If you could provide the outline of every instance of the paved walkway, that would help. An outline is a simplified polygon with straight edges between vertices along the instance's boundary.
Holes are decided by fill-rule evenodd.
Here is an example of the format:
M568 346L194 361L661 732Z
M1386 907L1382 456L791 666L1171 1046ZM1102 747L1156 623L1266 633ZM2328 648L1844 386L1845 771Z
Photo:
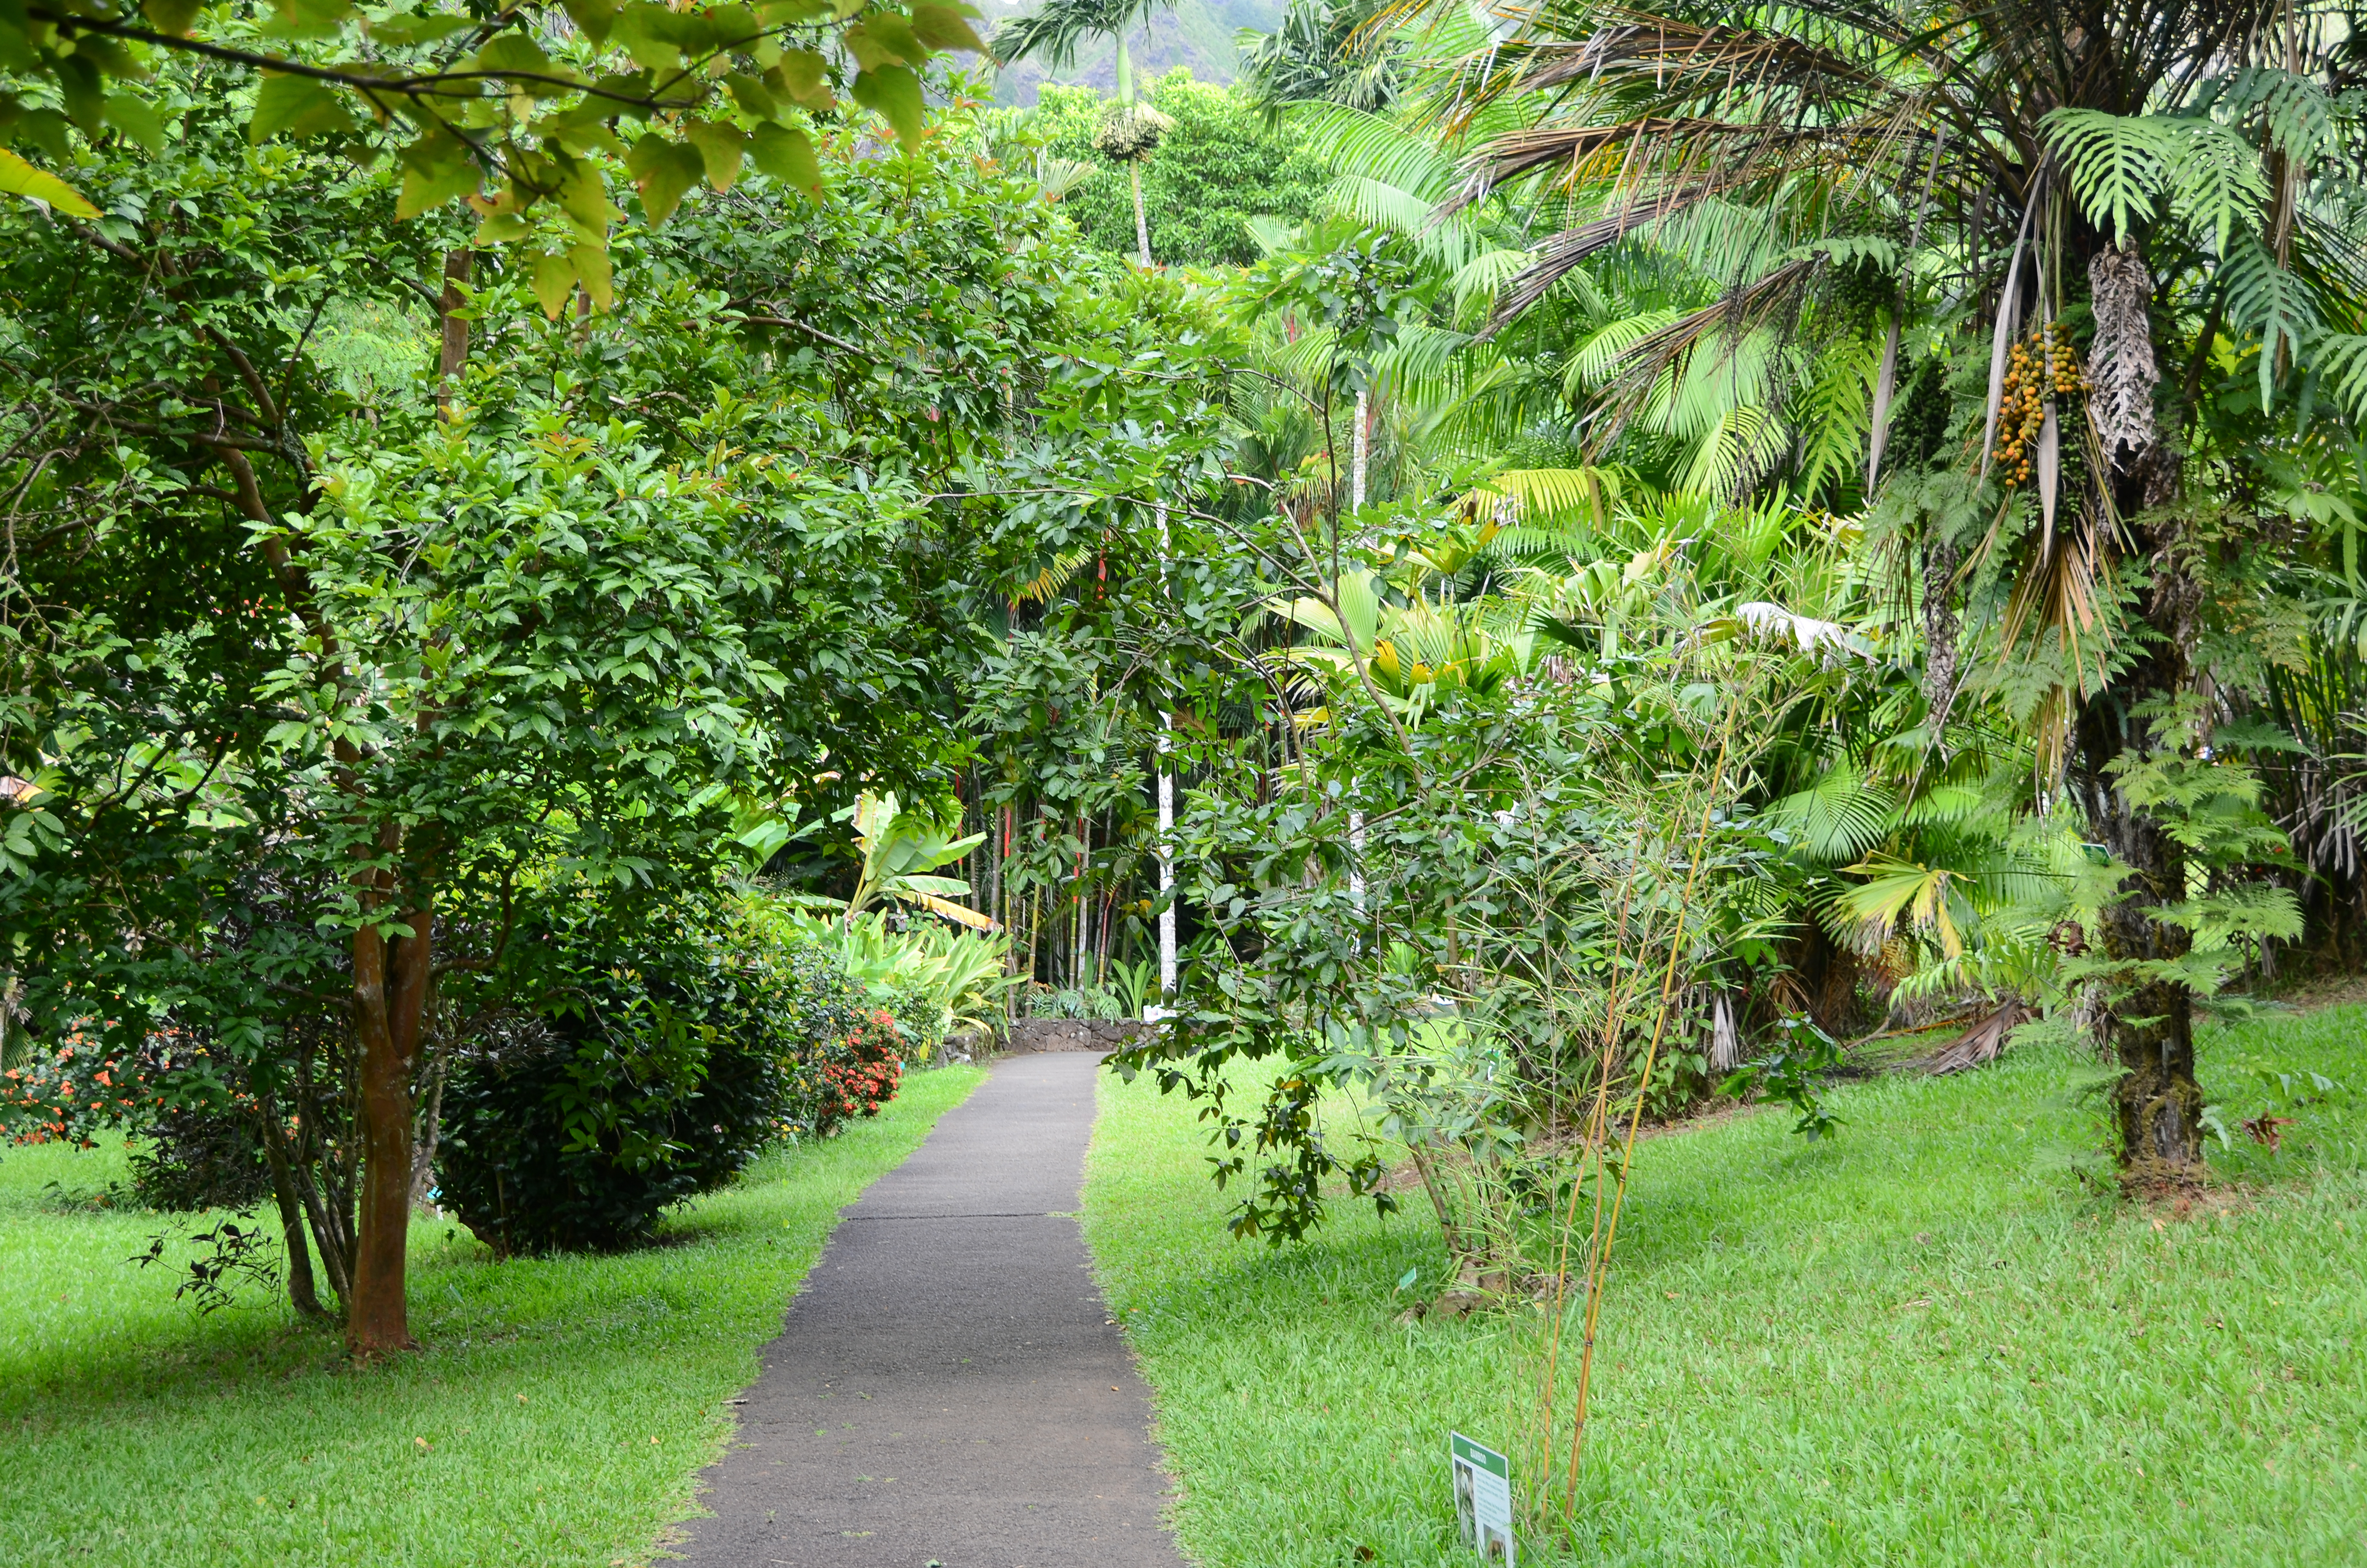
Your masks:
M710 1517L685 1525L687 1562L725 1568L1183 1568L1160 1517L1167 1486L1147 1434L1150 1403L1093 1278L1078 1222L1083 1159L1093 1119L1096 1053L1057 1053L1007 1058L964 1104L945 1116L920 1149L851 1207L797 1298L743 1407L738 1443L703 1476Z

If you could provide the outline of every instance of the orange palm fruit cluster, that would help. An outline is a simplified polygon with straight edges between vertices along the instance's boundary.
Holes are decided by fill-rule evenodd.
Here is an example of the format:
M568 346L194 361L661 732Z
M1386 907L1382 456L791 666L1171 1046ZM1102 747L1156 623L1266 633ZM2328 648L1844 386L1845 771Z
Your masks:
M1999 442L1994 456L2014 484L2029 482L2037 437L2044 423L2047 400L2086 392L2089 384L2079 367L2067 327L2059 322L2033 329L2027 340L2013 344L2000 393Z

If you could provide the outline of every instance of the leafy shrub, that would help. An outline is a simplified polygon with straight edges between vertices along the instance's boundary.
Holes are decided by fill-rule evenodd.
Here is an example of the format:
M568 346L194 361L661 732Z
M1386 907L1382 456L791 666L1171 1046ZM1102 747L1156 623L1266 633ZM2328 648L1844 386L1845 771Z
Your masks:
M921 983L897 986L889 998L887 1009L903 1040L907 1061L916 1064L934 1062L938 1057L947 1032L947 1012L930 987Z
M875 1115L899 1090L906 1049L905 1040L894 1017L884 1009L872 1009L866 1019L847 1034L821 1066L819 1076L822 1088L812 1110L812 1124L818 1135L827 1136L847 1119Z
M557 950L579 955L560 966L566 983L549 1005L512 1014L498 1031L466 1045L445 1089L437 1172L444 1201L497 1253L615 1249L645 1239L665 1209L729 1182L768 1142L785 1133L825 1135L849 1116L873 1113L898 1086L894 1065L882 1074L876 1053L899 1049L892 1027L864 1017L861 993L824 953L786 950L744 922L718 918L715 937L690 937L710 907L643 925L634 950L600 961L597 934L587 928L548 933Z
M1037 983L1029 985L1024 1003L1027 1016L1039 1018L1114 1021L1128 1017L1126 1001L1109 987L1096 986L1058 989Z
M157 1116L146 1130L146 1142L130 1156L130 1198L139 1207L171 1212L193 1212L219 1209L246 1211L271 1197L270 1172L249 1118L226 1108L191 1105L176 1107Z

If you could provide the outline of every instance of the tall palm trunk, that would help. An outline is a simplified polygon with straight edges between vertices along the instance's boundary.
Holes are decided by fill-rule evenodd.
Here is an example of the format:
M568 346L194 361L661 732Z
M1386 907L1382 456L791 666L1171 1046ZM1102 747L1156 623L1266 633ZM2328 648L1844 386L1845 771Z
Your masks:
M1140 158L1128 159L1128 164L1139 264L1146 269L1153 266L1140 176ZM1116 96L1118 103L1130 108L1136 102L1129 53L1123 32L1113 35L1116 51Z

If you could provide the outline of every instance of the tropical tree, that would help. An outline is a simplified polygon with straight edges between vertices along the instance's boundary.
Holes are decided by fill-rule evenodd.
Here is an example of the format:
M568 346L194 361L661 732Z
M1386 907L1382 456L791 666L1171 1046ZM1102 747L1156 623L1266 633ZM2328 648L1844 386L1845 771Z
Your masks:
M1153 264L1141 184L1140 165L1154 152L1172 121L1161 112L1137 101L1127 33L1138 21L1147 27L1151 15L1169 0L1046 0L1035 10L997 30L994 40L995 54L1006 63L1036 56L1062 70L1074 63L1078 51L1090 40L1106 36L1116 51L1116 99L1104 115L1095 140L1097 149L1106 157L1127 165L1133 198L1138 260L1146 269Z
M2353 180L2362 145L2342 7L2252 3L2010 5L1961 12L1811 4L1716 10L1553 7L1462 59L1444 110L1450 128L1515 116L1476 140L1457 208L1496 190L1529 204L1542 232L1497 301L1499 324L1540 307L1593 259L1638 236L1716 262L1717 294L1621 346L1593 403L1598 435L1618 430L1688 374L1740 364L1837 291L1876 277L1885 342L1867 402L1869 478L1887 475L1897 539L1920 554L1922 597L1968 611L1930 618L1938 714L1984 678L2031 731L2045 790L2078 807L2121 876L2080 972L2111 987L2104 1028L2124 1073L2114 1090L2122 1157L2135 1177L2187 1180L2203 1157L2191 1010L2220 971L2195 933L2297 934L2293 903L2236 872L2272 846L2249 775L2212 742L2271 658L2261 605L2277 541L2348 537L2297 492L2344 486L2350 421L2367 402L2367 299ZM1887 449L1903 388L1937 402L1937 438L1906 460ZM1970 674L1956 641L1988 638L1989 675ZM1770 394L1796 398L1802 376L1777 361Z

